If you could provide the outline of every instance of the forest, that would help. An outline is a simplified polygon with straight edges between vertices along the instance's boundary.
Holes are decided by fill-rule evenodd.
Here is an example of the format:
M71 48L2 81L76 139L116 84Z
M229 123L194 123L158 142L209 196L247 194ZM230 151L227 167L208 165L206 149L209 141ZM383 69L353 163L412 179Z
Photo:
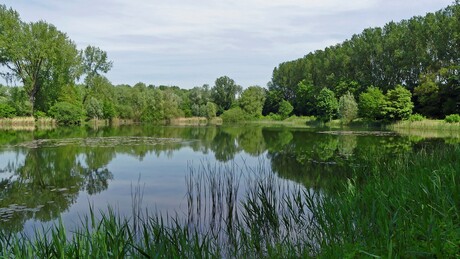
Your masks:
M234 122L264 118L282 120L291 115L304 116L314 116L324 122L339 118L344 122L349 122L359 117L371 121L393 121L409 119L414 114L422 118L443 119L446 115L460 114L460 1L439 11L397 22L389 22L384 27L369 28L339 44L312 52L299 59L282 63L273 70L272 78L266 88L259 86L251 86L244 88L227 76L218 77L212 86L206 84L189 89L182 89L178 86L157 86L140 82L134 85L113 85L105 75L114 66L106 51L94 46L88 46L82 50L63 32L45 21L24 23L16 11L0 4L0 72L6 83L0 86L0 118L28 116L54 118L61 124L77 124L90 119L129 119L137 122L156 123L166 123L174 118L194 116L212 118L220 115L224 121Z

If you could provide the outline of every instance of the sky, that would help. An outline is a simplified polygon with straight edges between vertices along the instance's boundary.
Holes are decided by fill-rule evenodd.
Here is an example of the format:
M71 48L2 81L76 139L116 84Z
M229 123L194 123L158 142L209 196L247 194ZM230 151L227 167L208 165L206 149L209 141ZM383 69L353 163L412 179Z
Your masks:
M83 49L88 45L96 46L107 52L114 65L111 71L106 75L113 84L134 84L138 82L156 85L175 85L185 89L206 84L213 86L215 79L221 76L228 76L245 88L252 85L265 86L270 80L273 69L282 62L297 59L313 51L337 44L370 27L382 26L391 21L398 21L441 9L452 3L452 0L256 0L102 0L2 0L3 4L18 11L23 21L30 22L44 20L54 25L61 31L66 33L76 44L79 49Z

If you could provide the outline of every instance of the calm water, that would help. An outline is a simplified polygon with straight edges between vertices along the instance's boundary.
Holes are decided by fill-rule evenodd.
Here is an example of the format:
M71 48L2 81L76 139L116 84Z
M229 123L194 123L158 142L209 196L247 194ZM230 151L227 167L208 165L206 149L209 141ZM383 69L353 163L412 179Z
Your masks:
M41 225L50 226L60 215L69 229L79 224L80 216L88 214L90 204L97 211L106 210L109 204L123 214L129 215L132 208L133 189L141 187L143 195L143 206L163 213L185 213L187 208L186 193L186 178L192 169L206 164L217 165L222 164L252 167L264 164L271 168L276 177L292 185L298 185L304 188L320 188L326 191L343 181L355 167L368 166L376 156L384 156L389 158L402 152L411 152L423 148L428 148L435 143L458 143L457 138L433 138L422 134L406 136L391 132L363 131L325 131L306 129L295 129L254 126L243 127L160 127L125 126L116 128L61 128L45 131L24 132L16 131L0 131L0 228L15 231L31 232L33 228ZM242 178L250 177L251 172L241 168Z

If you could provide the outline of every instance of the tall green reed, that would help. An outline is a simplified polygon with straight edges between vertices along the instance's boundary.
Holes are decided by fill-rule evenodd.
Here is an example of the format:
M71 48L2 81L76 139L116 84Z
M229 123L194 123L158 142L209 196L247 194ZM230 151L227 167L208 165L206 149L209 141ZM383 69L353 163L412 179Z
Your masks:
M142 191L140 187L133 188L133 216L123 217L111 208L97 220L95 211L90 206L90 214L81 218L81 227L69 235L61 221L54 228L36 230L35 237L31 238L20 234L0 233L0 252L3 257L36 258L163 258L303 258L308 257L331 258L356 257L422 257L455 258L460 256L460 183L460 147L456 145L444 145L431 149L423 147L415 152L396 155L392 157L378 156L372 161L355 168L353 173L334 190L308 189L277 177L264 162L254 166L230 164L214 164L203 162L197 167L190 166L190 173L186 179L188 208L185 214L163 215L142 209Z

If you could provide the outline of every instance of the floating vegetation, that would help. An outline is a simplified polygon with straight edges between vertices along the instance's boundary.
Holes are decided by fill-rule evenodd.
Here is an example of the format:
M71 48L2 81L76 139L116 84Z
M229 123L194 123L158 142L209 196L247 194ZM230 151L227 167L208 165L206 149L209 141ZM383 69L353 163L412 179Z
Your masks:
M161 145L175 143L179 143L183 141L182 139L174 138L166 138L144 137L136 137L128 136L126 137L105 137L83 138L50 139L39 139L14 145L13 147L38 148L49 147L55 147L71 145L76 145L86 147L109 147L124 146L147 145Z
M12 219L15 213L25 213L30 212L34 213L39 211L45 206L43 205L39 205L35 207L31 208L23 205L14 204L10 204L8 207L4 207L0 208L0 220L4 222L6 222Z
M346 135L365 136L397 136L398 134L394 132L386 131L320 131L322 132L317 132L321 134L340 135Z

